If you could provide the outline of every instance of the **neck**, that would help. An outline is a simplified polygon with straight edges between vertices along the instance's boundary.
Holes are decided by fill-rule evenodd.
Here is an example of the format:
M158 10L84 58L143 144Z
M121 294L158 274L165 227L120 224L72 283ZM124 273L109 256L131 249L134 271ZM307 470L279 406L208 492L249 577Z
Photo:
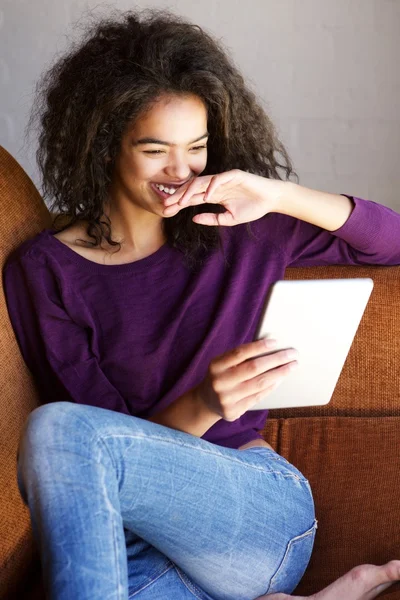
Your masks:
M166 241L166 237L163 231L162 226L163 218L144 210L128 201L122 201L118 202L112 201L109 206L105 208L104 213L110 219L112 235L113 239L121 243L121 251L143 255L147 255L159 249Z

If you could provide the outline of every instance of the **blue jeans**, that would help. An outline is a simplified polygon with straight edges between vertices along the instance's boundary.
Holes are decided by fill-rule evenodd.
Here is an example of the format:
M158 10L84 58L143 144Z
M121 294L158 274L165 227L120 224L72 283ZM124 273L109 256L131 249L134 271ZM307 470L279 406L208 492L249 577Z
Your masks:
M254 447L242 450L224 448L191 435L138 418L95 407L60 402L42 406L34 410L28 418L20 444L18 464L18 481L21 494L30 511L34 536L39 546L47 598L61 600L169 600L252 600L263 594L278 592L291 593L303 575L311 555L316 529L313 500L309 484L298 470L268 447Z

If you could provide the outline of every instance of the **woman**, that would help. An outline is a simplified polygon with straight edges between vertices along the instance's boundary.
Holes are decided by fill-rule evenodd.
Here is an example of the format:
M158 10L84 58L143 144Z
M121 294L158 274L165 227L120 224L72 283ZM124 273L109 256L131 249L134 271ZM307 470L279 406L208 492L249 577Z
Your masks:
M22 353L37 382L44 405L30 415L19 450L19 483L40 549L47 592L50 598L227 599L286 598L301 579L311 554L316 527L311 489L304 476L271 448L260 435L267 412L251 409L296 366L296 351L276 351L273 340L253 341L267 291L289 264L400 264L400 216L387 208L359 199L305 189L290 181L293 167L269 120L220 47L199 28L164 13L126 14L122 18L100 23L89 31L85 40L52 68L42 82L42 101L36 110L41 124L39 158L46 196L54 198L53 209L68 217L68 225L43 232L23 244L9 260L5 270L5 285L10 315ZM338 588L349 600L373 597L370 590L398 578L396 561L382 568L364 567L357 582L351 574L323 592L320 598L335 599Z

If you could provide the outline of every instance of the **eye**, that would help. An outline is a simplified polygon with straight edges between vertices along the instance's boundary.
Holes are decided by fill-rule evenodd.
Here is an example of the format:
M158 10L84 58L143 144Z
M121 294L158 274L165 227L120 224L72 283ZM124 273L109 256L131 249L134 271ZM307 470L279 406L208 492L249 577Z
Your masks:
M206 149L207 147L207 145L200 145L202 146L197 146L190 149L193 150L197 151L202 149Z
M147 154L152 154L154 155L161 154L165 153L165 151L159 150L150 150L152 151L146 150L148 151L142 151Z

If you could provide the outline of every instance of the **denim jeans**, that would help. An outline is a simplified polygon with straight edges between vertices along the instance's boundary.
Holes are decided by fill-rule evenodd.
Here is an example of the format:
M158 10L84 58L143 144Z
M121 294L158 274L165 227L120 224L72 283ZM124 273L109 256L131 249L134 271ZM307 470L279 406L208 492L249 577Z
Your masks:
M310 559L316 530L313 499L308 482L297 469L268 447L254 447L242 450L224 448L191 435L138 418L95 407L60 402L42 406L34 410L28 418L19 448L18 481L21 494L30 511L34 536L39 548L47 597L53 600L169 600L251 600L260 595L277 592L291 593L301 578Z

